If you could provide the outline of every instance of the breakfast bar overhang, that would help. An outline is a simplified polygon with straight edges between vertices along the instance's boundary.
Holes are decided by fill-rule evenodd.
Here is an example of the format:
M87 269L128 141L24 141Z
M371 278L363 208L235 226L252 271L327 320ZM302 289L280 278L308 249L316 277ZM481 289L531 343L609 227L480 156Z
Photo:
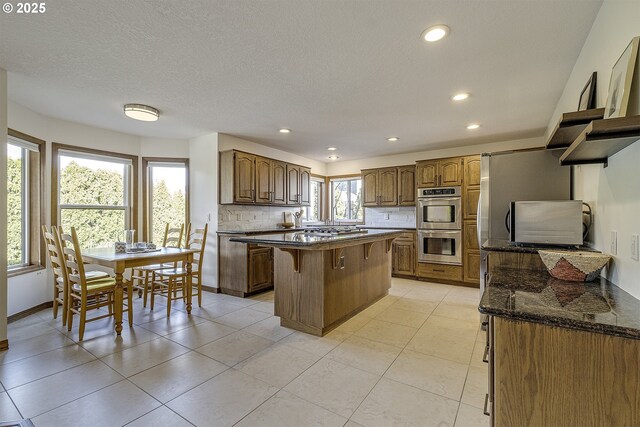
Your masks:
M391 282L392 259L391 252L393 239L403 234L403 230L369 230L360 233L335 236L318 236L300 232L234 238L230 241L255 244L274 248L274 314L279 317L283 326L315 335L322 336L365 308L387 295Z

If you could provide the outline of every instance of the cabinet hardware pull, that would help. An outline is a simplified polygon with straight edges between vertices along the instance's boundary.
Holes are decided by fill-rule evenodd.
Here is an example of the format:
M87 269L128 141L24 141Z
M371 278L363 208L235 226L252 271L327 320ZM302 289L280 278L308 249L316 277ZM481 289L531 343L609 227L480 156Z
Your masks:
M482 361L485 363L489 363L488 357L489 351L489 345L487 344L485 348Z
M488 410L487 408L488 406L488 401L489 397L488 392L485 397L484 406L484 410L483 408L484 415L489 416L491 415Z

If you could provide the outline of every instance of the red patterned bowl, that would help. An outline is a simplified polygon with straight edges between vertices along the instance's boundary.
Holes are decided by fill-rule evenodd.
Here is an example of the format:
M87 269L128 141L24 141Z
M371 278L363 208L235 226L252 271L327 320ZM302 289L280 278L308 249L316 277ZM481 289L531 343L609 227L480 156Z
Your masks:
M538 250L538 252L543 262L552 276L558 279L570 281L586 282L596 280L600 275L601 271L607 264L612 257L609 255L595 252L573 251Z

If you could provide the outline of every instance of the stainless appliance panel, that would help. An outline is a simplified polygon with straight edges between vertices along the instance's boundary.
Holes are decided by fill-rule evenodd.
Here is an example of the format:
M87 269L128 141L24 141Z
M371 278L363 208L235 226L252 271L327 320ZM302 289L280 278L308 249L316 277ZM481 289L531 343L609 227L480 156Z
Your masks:
M583 241L582 201L576 200L566 201L518 201L512 202L510 212L511 220L510 241L515 243L536 244L567 245L581 245Z
M458 230L462 228L462 208L461 197L445 197L438 196L434 197L422 197L418 199L417 214L417 226L422 229L447 230Z
M454 231L444 230L418 230L418 260L421 262L426 262L443 264L462 265L462 232L458 230Z

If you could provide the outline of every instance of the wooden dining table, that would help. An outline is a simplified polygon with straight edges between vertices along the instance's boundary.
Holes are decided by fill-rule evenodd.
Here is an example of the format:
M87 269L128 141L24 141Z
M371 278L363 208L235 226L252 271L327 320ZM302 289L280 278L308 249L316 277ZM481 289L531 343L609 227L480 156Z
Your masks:
M186 278L187 298L186 311L190 315L192 307L192 281L191 272L194 253L199 251L195 249L171 248L159 248L159 250L148 252L126 253L116 253L114 247L110 248L94 248L82 250L82 258L85 263L99 265L113 269L116 282L114 296L114 304L115 328L117 335L121 335L122 327L123 303L123 274L126 269L164 263L182 262L187 272Z

